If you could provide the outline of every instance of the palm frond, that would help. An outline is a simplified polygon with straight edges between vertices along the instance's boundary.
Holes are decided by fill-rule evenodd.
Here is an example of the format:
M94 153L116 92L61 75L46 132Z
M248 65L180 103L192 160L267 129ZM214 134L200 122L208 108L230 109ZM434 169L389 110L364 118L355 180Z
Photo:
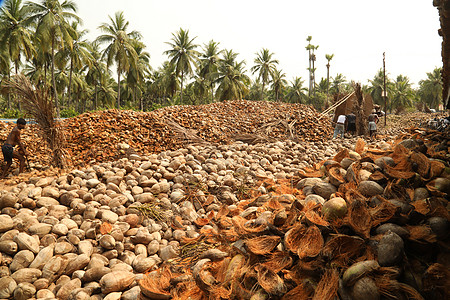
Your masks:
M36 122L41 130L41 134L52 152L52 163L55 167L64 168L67 166L66 156L66 152L64 149L65 139L63 131L59 123L55 119L55 108L47 90L42 90L35 88L28 78L22 74L18 74L5 83L5 87L9 88L13 93L17 95L21 103L22 107Z

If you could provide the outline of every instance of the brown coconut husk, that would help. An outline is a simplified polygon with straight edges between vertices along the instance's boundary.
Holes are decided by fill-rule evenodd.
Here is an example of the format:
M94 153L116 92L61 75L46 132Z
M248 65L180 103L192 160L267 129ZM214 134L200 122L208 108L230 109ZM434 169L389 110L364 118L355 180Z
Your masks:
M371 221L371 217L366 201L354 200L350 205L348 216L349 223L353 230L358 233L362 235L366 239L370 237L370 230L372 226Z
M301 260L308 257L316 257L320 252L324 244L324 241L320 230L317 226L311 225L313 226L309 226L305 233L301 238L300 243L301 247L298 248L297 254Z
M274 199L270 199L270 200L264 203L263 206L264 207L268 210L273 211L280 210L284 208L284 207L278 200Z
M388 183L385 188L384 192L384 196L388 198L389 199L401 199L404 201L408 202L412 200L408 191L405 187L405 185L402 181L402 180L398 179L398 180L388 182Z
M186 282L179 283L173 291L173 299L176 300L184 300L188 299L197 300L207 300L209 299L207 295L196 285L194 281L184 281Z
M171 294L169 290L170 285L170 281L172 277L172 274L169 268L162 268L144 275L143 279L139 281L139 286L141 291L144 295L153 299L171 299Z
M423 289L425 293L434 294L437 299L449 299L450 295L450 271L447 267L442 264L438 263L434 263L427 269L423 277Z
M260 264L254 266L257 273L257 277L258 283L268 294L273 295L280 296L285 294L287 290L286 286L283 279L276 273Z
M349 183L341 190L346 190L344 194L345 199L348 204L352 204L352 202L357 201L364 201L367 199L358 191L355 183Z
M346 179L350 182L354 182L355 184L359 184L360 180L359 175L359 173L362 167L360 160L356 162L351 164L347 171Z
M345 148L344 149L337 153L333 158L333 160L339 163L345 158L349 156L349 150Z
M332 234L330 239L326 243L322 250L322 255L328 258L338 265L343 266L347 265L349 261L358 257L365 251L366 246L364 240L358 237L354 236L350 236L342 234Z
M378 183L382 183L387 181L388 179L381 171L377 170L376 171L372 173L369 177L369 180L374 181Z
M397 299L402 298L414 300L424 300L423 296L412 287L406 284L398 282L398 281L390 279L386 277L380 277L375 282L381 295L389 299Z
M312 299L315 300L329 300L333 299L337 296L337 292L339 287L339 272L335 269L327 269L318 284L315 291L314 295Z
M226 289L225 287L221 286L213 286L210 292L209 298L212 299L231 299L232 293L233 292L232 289Z
M290 253L279 251L274 251L270 256L262 265L267 268L272 270L276 273L280 272L281 270L290 268L291 267L293 263L293 259L291 255L288 254Z
M330 178L330 182L333 184L336 184L340 186L341 184L345 183L345 179L341 172L341 168L339 167L333 167L329 169L327 173Z
M217 213L214 217L214 218L217 222L221 217L226 216L227 216L230 211L227 205L222 205L218 212Z
M397 207L396 207L392 204L383 198L379 196L376 197L380 200L381 200L381 204L380 204L373 208L370 208L369 211L371 216L372 222L372 227L375 227L382 223L384 223L388 221L393 218L397 210Z
M386 174L392 178L399 179L410 179L414 177L416 173L411 171L406 170L400 167L392 167L386 164L385 169Z
M417 168L417 172L420 176L424 178L428 178L430 169L430 165L431 165L429 160L423 153L417 152L413 152L410 157L410 160L412 164L416 164Z
M356 143L355 148L355 152L356 152L361 155L364 151L365 145L366 144L364 140L360 138L359 138Z
M297 253L298 250L301 245L300 242L301 242L301 238L305 235L307 228L304 224L298 224L293 227L286 233L284 241L287 248L289 250L294 253Z
M314 288L311 284L301 283L291 290L284 295L281 299L282 300L293 300L306 299L310 299L314 292Z
M318 211L320 210L322 206L321 204L317 204L311 201L311 202L306 203L302 210L306 219L311 223L317 225L326 227L330 225L329 224L325 219L323 219Z
M421 243L427 242L428 243L435 243L437 240L437 238L430 227L426 225L410 226L407 225L406 228L410 233L408 239L411 240Z
M224 286L233 285L232 283L236 280L241 278L244 273L248 270L248 266L246 264L246 259L243 255L239 254L233 257L228 264L226 270L225 269L223 280L221 280Z
M280 243L281 239L281 237L277 236L272 236L264 235L266 236L262 236L249 239L245 241L245 243L249 251L255 254L260 255L265 255L271 253L276 246Z
M266 230L267 226L263 224L254 224L250 222L246 219L240 216L235 216L232 218L233 226L234 226L237 233L242 235L256 233L260 233Z
M330 224L318 214L315 210L311 209L307 211L306 210L305 216L307 219L307 220L313 224L325 227L328 227Z
M434 161L430 161L430 166L429 179L432 179L437 177L441 175L445 168L445 166L442 162L433 160Z

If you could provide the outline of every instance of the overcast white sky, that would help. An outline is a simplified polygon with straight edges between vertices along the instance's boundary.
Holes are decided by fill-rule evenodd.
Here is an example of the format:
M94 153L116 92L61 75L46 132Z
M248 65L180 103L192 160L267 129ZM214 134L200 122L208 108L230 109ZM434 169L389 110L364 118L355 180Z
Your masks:
M221 48L232 49L239 54L238 59L246 61L246 70L251 68L257 52L267 47L279 61L279 66L286 74L286 78L290 81L296 76L301 76L305 81L304 86L308 87L308 55L305 48L307 36L312 36L312 43L320 46L316 52L316 78L326 77L326 63L325 54L334 54L331 64L330 77L342 72L348 81L353 80L366 84L382 66L382 53L386 51L386 70L392 80L399 74L408 76L414 84L426 77L426 73L442 66L441 51L442 39L437 32L440 27L438 11L432 4L432 0L282 0L275 1L261 0L229 0L225 1L207 0L129 0L125 1L113 0L74 0L78 7L78 14L84 21L83 28L90 30L88 38L93 39L100 34L98 27L102 22L109 22L108 16L114 17L115 12L122 11L129 22L129 29L141 32L151 58L151 66L157 69L168 57L162 53L170 47L166 42L170 42L173 34L180 28L189 30L190 37L196 37L195 43L202 45L212 39L220 44Z

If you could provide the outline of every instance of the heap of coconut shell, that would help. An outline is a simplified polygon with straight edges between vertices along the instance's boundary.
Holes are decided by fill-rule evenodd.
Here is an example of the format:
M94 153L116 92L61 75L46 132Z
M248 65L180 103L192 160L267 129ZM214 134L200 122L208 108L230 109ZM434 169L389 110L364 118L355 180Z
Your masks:
M444 299L450 297L449 224L448 197L450 193L449 138L439 133L434 133L427 139L419 136L401 141L390 149L365 149L363 140L358 140L354 152L344 149L331 160L324 161L315 168L301 172L294 188L288 181L261 180L260 184L272 192L253 197L234 206L222 206L219 212L208 214L206 218L197 220L196 224L203 226L198 237L184 240L184 247L191 249L196 245L200 251L208 244L211 249L197 253L193 251L174 262L147 274L140 283L141 291L148 299L286 299Z
M375 150L359 139L354 146L339 150L334 141L308 146L324 153L329 158L312 167L305 167L303 156L314 156L303 145L290 141L253 145L240 142L227 145L191 145L181 149L143 156L135 155L112 162L107 162L53 177L32 177L0 193L0 299L80 299L84 300L179 299L344 299L449 299L449 230L448 196L450 192L449 135L414 131L391 144L380 142Z

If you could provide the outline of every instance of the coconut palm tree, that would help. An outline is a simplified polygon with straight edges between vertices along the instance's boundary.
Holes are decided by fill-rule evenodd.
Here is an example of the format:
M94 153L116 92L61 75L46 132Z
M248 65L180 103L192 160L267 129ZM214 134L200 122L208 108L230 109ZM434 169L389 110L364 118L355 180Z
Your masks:
M339 74L335 75L337 76L333 78L331 89L333 94L339 94L341 91L341 87L346 81L346 80L345 76L339 73Z
M36 34L41 41L41 47L46 50L50 46L51 62L51 75L55 105L58 117L59 117L59 103L58 99L55 75L55 53L58 49L66 47L72 48L73 44L73 35L72 28L67 21L74 20L80 22L80 18L76 15L77 7L74 1L70 0L66 0L62 3L58 0L42 0L38 3L34 2L27 2L25 8L30 15L30 20L36 23Z
M274 54L264 47L259 53L256 53L257 56L254 61L255 65L251 68L252 74L258 72L258 78L262 83L261 96L261 100L263 100L264 87L269 81L270 77L272 77L278 63L278 60L272 58Z
M249 88L248 87L250 83L250 79L245 73L245 68L244 70L245 63L244 61L238 62L235 61L238 54L230 50L225 50L223 54L223 58L220 62L217 74L214 74L215 82L219 85L216 92L217 98L221 101L233 99L243 99L248 92Z
M161 70L161 72L162 76L160 81L160 86L163 92L163 97L164 97L169 94L172 99L173 99L175 94L178 89L180 84L179 79L179 78L176 73L176 66L168 61L167 61L163 63Z
M302 100L306 98L306 94L305 93L308 89L305 87L303 87L304 79L303 81L301 77L295 77L292 82L291 80L291 85L289 88L288 95L287 93L287 98L290 102L295 103L300 103L304 102Z
M334 54L326 54L325 56L327 60L327 66L326 64L327 70L327 89L326 94L327 92L326 102L326 106L328 105L329 101L328 99L329 95L329 76L330 62L334 56Z
M181 75L181 84L180 99L181 103L183 103L183 89L184 77L193 74L193 68L197 65L196 61L199 54L195 49L199 46L193 43L196 37L190 39L188 30L184 30L181 28L174 34L172 34L172 42L166 42L173 48L164 52L164 54L168 55L171 64L175 65L176 75L179 76Z
M105 62L101 59L101 55L99 46L99 42L91 42L89 46L91 57L91 63L88 67L85 79L88 84L94 86L93 97L93 109L97 109L98 101L98 88L101 82L101 77L111 77L110 71L108 69Z
M394 109L399 112L408 107L411 107L416 96L408 77L402 75L398 75L393 87L391 94L391 110Z
M85 66L91 66L93 58L91 51L90 45L88 41L82 38L87 32L87 30L83 30L81 31L77 30L78 23L74 22L71 25L72 29L73 47L71 48L65 48L68 49L63 51L68 53L66 54L70 59L69 80L68 85L67 102L70 106L71 100L71 93L72 81L73 73L74 69L79 70Z
M131 66L128 73L127 80L127 85L131 88L133 96L133 102L136 103L136 97L139 92L139 109L143 111L142 95L142 91L141 87L143 86L144 80L150 73L151 68L149 63L150 59L150 54L144 50L145 46L141 41L133 40L132 44L136 52L138 58L136 64Z
M118 84L117 101L117 109L120 109L120 90L121 74L129 70L131 65L135 66L137 64L138 56L133 46L132 41L134 39L141 39L141 33L134 31L127 33L129 22L125 20L123 12L116 12L114 19L109 15L110 24L104 23L98 27L104 34L100 35L96 40L101 44L107 44L107 47L104 49L102 57L106 59L108 69L115 61L117 68Z
M426 73L427 77L426 79L419 81L419 87L418 94L421 100L432 108L437 108L442 101L442 85L441 68L435 68L432 72Z
M29 27L29 23L30 23L25 10L22 4L22 0L6 0L0 11L0 46L6 50L8 57L4 56L6 59L11 60L14 64L16 74L18 74L19 68L21 61L21 54L24 53L27 60L29 60L35 53L35 49L32 42L32 36ZM9 110L11 105L10 97L10 93L7 94L7 106ZM10 78L10 73L8 68L7 76Z
M14 62L16 75L18 71L21 59L21 54L24 53L27 60L29 60L35 53L35 49L32 40L32 36L29 27L30 23L25 10L22 4L22 0L6 0L4 5L0 10L0 42L2 46L7 48L11 60Z
M274 92L275 97L275 101L280 101L279 97L282 92L285 88L287 82L285 78L286 74L282 72L282 70L275 69L272 75L272 79L271 83L272 83L271 87L273 92Z
M200 65L199 76L206 80L205 84L209 84L210 91L211 95L211 103L214 102L214 79L212 75L217 73L220 57L219 56L223 51L218 49L219 43L215 42L212 40L205 44L203 48L203 52L200 57Z

